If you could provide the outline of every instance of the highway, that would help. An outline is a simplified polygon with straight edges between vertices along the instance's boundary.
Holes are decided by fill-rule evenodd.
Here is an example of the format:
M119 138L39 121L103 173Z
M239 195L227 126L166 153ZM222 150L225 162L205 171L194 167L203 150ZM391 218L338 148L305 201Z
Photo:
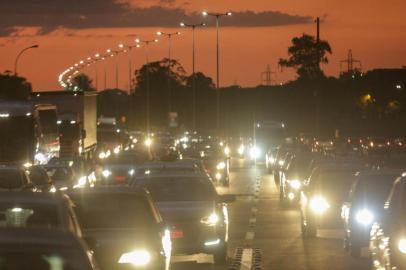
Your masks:
M300 212L293 208L283 209L279 204L278 188L273 179L272 174L268 174L262 164L256 166L242 160L232 160L231 186L227 188L217 187L218 193L223 194L229 193L237 195L237 201L229 205L230 227L230 235L228 252L229 260L228 265L224 267L216 267L211 264L211 257L204 255L177 257L173 260L172 269L180 270L193 269L201 269L266 270L270 269L289 270L320 270L324 269L335 270L346 270L353 269L362 270L370 269L370 262L366 253L361 259L353 259L343 250L342 231L332 230L319 230L317 239L302 239L300 229Z

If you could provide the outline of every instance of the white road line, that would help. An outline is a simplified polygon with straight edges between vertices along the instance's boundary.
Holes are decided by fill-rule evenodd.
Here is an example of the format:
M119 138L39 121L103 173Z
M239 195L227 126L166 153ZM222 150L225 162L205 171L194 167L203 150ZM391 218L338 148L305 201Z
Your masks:
M249 221L250 224L252 224L256 223L256 218L250 218Z
M250 247L249 249L244 249L242 255L240 270L250 270L252 267L253 251Z
M251 212L256 213L258 212L258 209L256 207L252 207L251 210Z
M249 240L249 241L253 240L255 236L255 232L249 231L247 232L246 232L245 236L245 240Z

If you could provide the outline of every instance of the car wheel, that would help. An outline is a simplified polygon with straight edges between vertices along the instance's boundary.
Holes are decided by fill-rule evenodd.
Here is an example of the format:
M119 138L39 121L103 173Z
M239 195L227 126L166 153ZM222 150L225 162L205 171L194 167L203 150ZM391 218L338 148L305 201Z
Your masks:
M227 261L227 245L223 245L225 246L220 247L217 251L213 253L214 263L214 264L219 265L225 265Z

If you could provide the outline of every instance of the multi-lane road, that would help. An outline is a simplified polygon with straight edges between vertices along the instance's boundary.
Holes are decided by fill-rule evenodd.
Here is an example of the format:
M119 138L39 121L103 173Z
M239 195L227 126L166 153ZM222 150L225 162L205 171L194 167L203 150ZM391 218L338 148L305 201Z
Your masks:
M174 263L172 269L180 270L187 269L209 269L258 270L262 269L295 270L308 269L321 270L347 270L352 269L363 270L369 269L370 262L366 256L360 259L354 259L347 255L343 249L342 232L337 230L323 231L318 231L318 237L314 239L302 239L300 231L300 212L295 209L284 209L279 206L278 188L275 183L272 175L267 173L263 165L255 166L248 164L242 160L234 160L232 164L231 183L230 188L217 187L218 193L229 193L237 195L237 201L229 205L230 228L229 251L228 249L229 261L227 267L216 267L210 263L212 257L203 255L187 257L178 257L173 261L183 261ZM193 261L185 262L185 260L197 260L198 264Z

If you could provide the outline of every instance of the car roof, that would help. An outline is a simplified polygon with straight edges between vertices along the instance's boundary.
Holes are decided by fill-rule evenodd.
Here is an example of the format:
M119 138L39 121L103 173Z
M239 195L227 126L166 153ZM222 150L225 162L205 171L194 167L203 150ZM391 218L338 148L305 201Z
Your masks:
M54 229L28 228L20 229L22 228L2 228L0 231L0 244L5 246L14 244L23 245L31 244L36 245L51 245L61 247L75 247L79 246L79 242L78 238L71 233L63 231L58 229Z
M67 196L58 192L56 193L43 192L21 191L0 191L0 203L5 202L23 203L42 204L64 204L68 202Z
M138 169L156 169L175 168L194 168L198 165L198 161L191 159L187 159L189 160L180 160L164 162L165 161L151 162L150 162L137 166Z
M120 194L131 194L135 196L144 197L149 193L142 189L136 189L129 186L125 186L119 185L121 186L102 186L90 188L76 189L73 190L67 193L70 195L75 195L80 194L78 195L95 194L113 194L111 193Z
M194 171L168 171L162 170L161 173L156 173L149 175L147 174L139 176L136 177L136 181L140 179L157 178L205 178L209 177L206 174Z
M16 170L20 171L23 170L21 166L17 165L1 164L0 165L0 170Z

